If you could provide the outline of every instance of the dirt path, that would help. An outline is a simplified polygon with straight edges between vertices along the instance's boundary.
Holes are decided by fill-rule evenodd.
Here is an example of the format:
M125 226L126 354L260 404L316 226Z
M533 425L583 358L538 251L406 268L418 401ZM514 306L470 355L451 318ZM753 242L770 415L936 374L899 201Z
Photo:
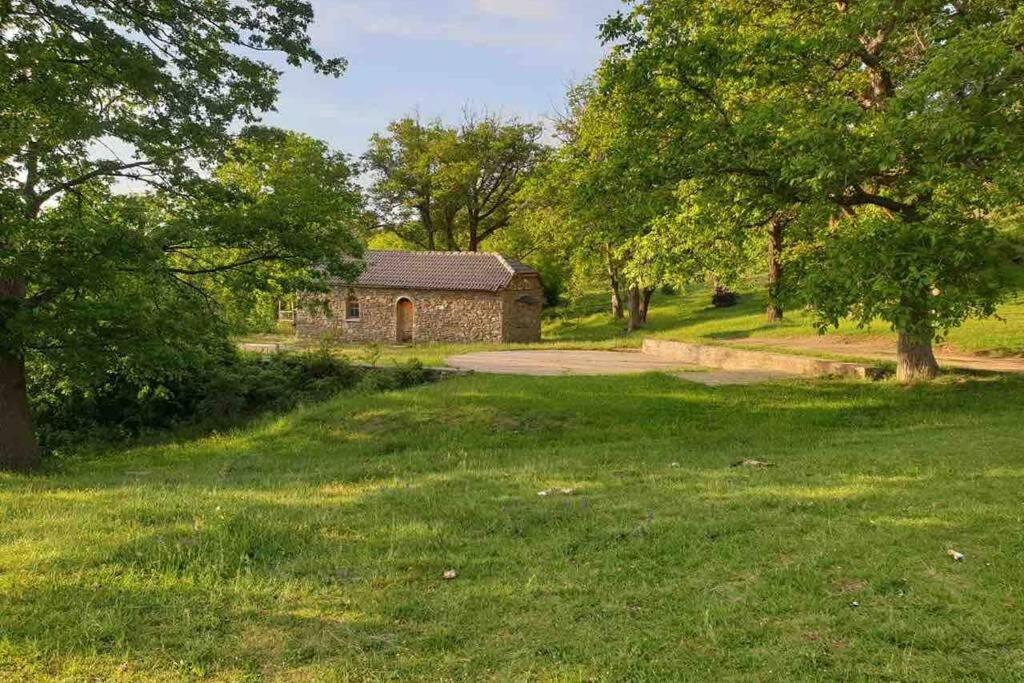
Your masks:
M538 376L587 375L613 375L636 374L647 372L663 372L677 375L681 379L711 386L717 386L758 383L794 376L775 372L746 372L711 370L636 352L624 351L537 350L528 351L481 352L452 357L447 360L449 366L462 370L493 374L506 374Z
M773 337L744 339L731 342L734 346L779 351L794 350L803 352L822 353L868 359L896 362L896 344L894 340L876 337L858 338L847 338L835 336L801 336L799 337ZM1024 358L1001 358L980 356L938 348L935 353L941 366L996 372L1024 373Z

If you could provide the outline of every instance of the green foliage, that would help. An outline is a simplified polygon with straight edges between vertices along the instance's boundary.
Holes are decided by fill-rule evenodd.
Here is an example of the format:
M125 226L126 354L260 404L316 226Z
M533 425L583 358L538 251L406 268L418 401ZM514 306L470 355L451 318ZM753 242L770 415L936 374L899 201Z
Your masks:
M602 282L623 294L628 287L655 288L670 277L661 266L664 262L657 249L648 249L644 240L672 198L674 187L662 172L663 162L658 145L642 128L626 126L620 95L614 91L602 92L589 80L568 90L566 112L555 128L561 145L544 161L520 192L515 223L517 230L559 265L560 279L578 293Z
M88 379L116 370L122 362L152 371L189 368L245 317L230 314L231 300L250 302L272 289L355 272L347 256L358 254L348 221L355 198L348 161L307 137L251 128L237 138L231 132L236 124L252 124L275 103L279 70L261 59L265 53L280 53L292 67L307 65L327 76L341 76L345 60L322 57L311 45L312 7L303 0L176 0L113 2L106 0L6 0L0 3L0 355L16 368L27 354L63 368L69 377ZM32 463L36 451L24 436L27 424L0 435L0 460ZM4 377L5 402L17 407L26 403L20 379ZM149 187L151 194L124 196L114 185L124 181Z
M15 272L31 273L26 299L5 317L4 352L17 354L27 350L86 382L123 364L172 371L190 367L211 348L217 348L229 334L252 323L252 311L285 292L325 290L328 277L353 277L358 266L350 257L361 250L352 230L361 208L348 159L307 136L267 129L250 129L243 133L211 180L190 183L187 194L169 188L146 195L119 195L99 181L77 188L33 221L33 239L21 241L1 258Z
M390 123L386 134L374 135L364 159L373 179L369 192L377 229L393 233L403 242L425 250L478 251L485 241L498 236L512 221L514 197L544 154L540 126L492 116L468 117L460 127L449 127L436 120L425 124L415 118L406 118Z
M69 382L58 367L37 361L33 366L30 394L43 445L51 450L63 450L85 440L114 441L154 431L190 425L205 428L226 426L261 412L286 410L306 401L321 400L347 390L381 391L402 389L427 381L429 375L416 360L385 368L367 368L354 365L346 358L323 351L265 356L235 354L226 346L188 367L174 371L163 368L132 367L128 362L94 377L91 382Z
M608 22L604 35L616 45L602 72L602 88L619 95L626 127L661 140L666 172L685 184L682 201L662 219L652 252L667 244L670 259L685 262L703 244L712 254L748 253L751 230L780 213L795 224L786 241L801 254L821 249L803 264L806 281L790 292L821 311L821 320L878 315L916 341L929 344L934 334L961 323L966 316L990 314L1000 295L997 261L986 243L992 223L1020 203L1021 170L1024 166L1024 110L1013 104L1024 97L1023 11L1019 3L990 0L965 6L940 1L908 3L868 2L822 4L803 0L779 2L648 0L633 2L631 9ZM870 267L875 255L886 280Z
M939 339L971 317L985 318L994 314L999 301L1008 296L1010 282L1004 268L1007 246L990 225L976 220L958 227L953 223L931 221L909 224L874 215L847 222L841 232L823 237L820 245L802 245L794 261L793 298L814 301L820 330L838 326L845 318L864 326L880 319L890 323L894 329L918 339ZM914 315L919 302L923 302L929 315Z

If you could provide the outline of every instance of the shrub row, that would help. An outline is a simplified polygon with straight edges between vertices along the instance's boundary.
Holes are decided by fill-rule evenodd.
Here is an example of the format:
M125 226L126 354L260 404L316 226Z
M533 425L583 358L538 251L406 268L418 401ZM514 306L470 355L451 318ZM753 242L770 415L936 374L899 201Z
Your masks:
M81 441L117 441L155 431L191 426L215 428L232 424L264 412L286 410L304 402L324 399L345 391L385 391L405 388L429 381L430 373L417 362L385 368L355 366L347 359L321 351L301 354L282 353L268 356L227 353L194 367L173 373L110 371L94 381L69 386L42 372L30 390L36 428L44 449L58 451Z

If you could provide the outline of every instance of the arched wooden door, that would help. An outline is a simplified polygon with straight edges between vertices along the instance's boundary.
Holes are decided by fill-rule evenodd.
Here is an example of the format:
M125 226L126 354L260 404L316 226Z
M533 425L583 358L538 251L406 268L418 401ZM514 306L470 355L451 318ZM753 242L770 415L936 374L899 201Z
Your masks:
M402 298L397 303L397 339L398 343L411 343L414 338L415 311L412 301L406 298Z

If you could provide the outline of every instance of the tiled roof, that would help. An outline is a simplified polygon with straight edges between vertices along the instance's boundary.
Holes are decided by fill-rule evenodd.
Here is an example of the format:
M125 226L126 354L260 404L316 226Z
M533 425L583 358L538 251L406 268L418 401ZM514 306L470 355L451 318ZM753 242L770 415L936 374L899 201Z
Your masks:
M401 289L423 289L481 291L499 291L505 289L516 275L537 275L536 271L517 261L493 253L371 251L366 253L365 270L356 283L360 286Z

